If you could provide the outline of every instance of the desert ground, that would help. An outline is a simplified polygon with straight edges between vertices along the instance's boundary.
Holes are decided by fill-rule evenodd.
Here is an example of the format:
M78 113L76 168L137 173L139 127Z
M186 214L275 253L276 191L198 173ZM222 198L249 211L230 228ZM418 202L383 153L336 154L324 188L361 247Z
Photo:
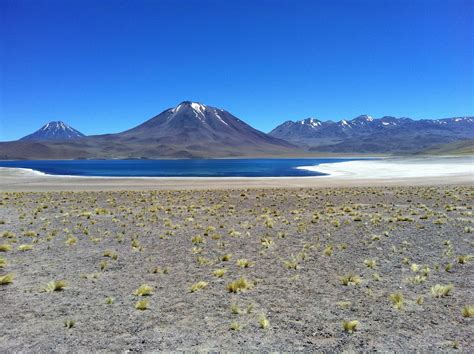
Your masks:
M236 183L231 185L209 183L188 190L153 190L157 182L134 186L150 190L100 190L100 183L76 185L76 191L33 192L17 190L3 178L0 215L0 300L2 307L0 322L0 351L203 350L313 351L317 350L474 351L473 222L473 185L464 179L453 185L453 179L438 179L436 185L402 186L404 179L392 185L382 180L359 182L360 186L316 185L308 178L282 189L271 183L244 189ZM16 186L28 190L45 188L44 179L28 176L30 183ZM58 178L56 188L67 187L66 178ZM115 189L131 188L128 181ZM428 184L435 180L425 179L418 184ZM46 190L55 189L52 181Z

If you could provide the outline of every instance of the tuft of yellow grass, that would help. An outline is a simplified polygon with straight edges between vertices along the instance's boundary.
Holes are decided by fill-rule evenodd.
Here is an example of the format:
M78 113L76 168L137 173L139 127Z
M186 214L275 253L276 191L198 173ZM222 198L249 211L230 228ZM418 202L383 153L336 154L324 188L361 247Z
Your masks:
M227 288L229 292L235 293L248 290L252 288L254 284L245 278L241 277L227 285Z
M473 256L471 255L462 255L458 257L458 263L462 264L466 264L467 263L473 259Z
M232 254L226 254L221 257L221 261L228 261L232 258Z
M7 262L5 258L1 257L0 258L0 268L4 268L7 264Z
M341 278L341 283L346 286L351 285L356 285L360 284L361 280L360 276L352 274L347 274L349 275L343 276Z
M467 305L462 308L462 316L467 318L471 318L474 317L474 306L470 305Z
M452 284L447 285L445 286L438 284L434 285L436 286L431 287L431 294L436 298L445 297L449 295L452 291L454 287Z
M266 329L268 328L270 324L269 321L264 314L261 314L258 320L259 325L261 329Z
M359 321L355 320L351 320L347 321L343 321L342 326L343 324L343 329L348 332L351 333L357 330L357 328L359 325Z
M208 285L208 283L204 281L200 281L198 282L193 284L190 288L190 292L195 292L203 289L207 287Z
M222 269L218 269L214 270L213 275L220 278L221 277L223 277L227 271L227 269L225 268L220 268Z
M238 259L236 263L239 267L246 268L253 266L254 263L246 259Z
M9 244L0 244L0 252L7 252L12 250L12 246Z
M230 328L231 330L238 331L241 329L241 325L237 322L235 321L231 323Z
M138 296L148 296L153 294L153 287L147 284L142 284L137 288L133 294L133 295Z
M141 300L140 300L135 304L135 308L139 310L145 310L149 308L149 300L145 299Z
M29 244L23 244L18 247L19 252L20 251L26 251L31 250L33 249L33 245Z
M62 280L57 280L59 281L51 281L45 286L43 290L46 292L50 292L61 291L65 289L67 285L66 281Z
M9 284L13 282L14 276L13 274L5 274L7 275L0 276L0 285L5 285Z
M372 269L376 267L376 260L371 259L367 259L365 260L364 261L364 265L368 266L367 267Z
M392 304L395 309L399 310L403 309L404 305L404 299L403 294L399 293L391 293L389 297L392 302Z

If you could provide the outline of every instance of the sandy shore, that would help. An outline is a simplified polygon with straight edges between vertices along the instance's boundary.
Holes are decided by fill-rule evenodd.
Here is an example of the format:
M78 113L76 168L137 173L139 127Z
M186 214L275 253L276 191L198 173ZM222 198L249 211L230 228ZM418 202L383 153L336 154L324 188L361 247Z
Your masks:
M157 177L132 177L128 178L116 177L91 177L47 175L33 170L13 168L0 168L0 191L75 191L118 190L219 189L254 188L306 188L329 187L380 186L472 184L474 180L474 157L455 158L391 159L343 162L313 166L303 166L299 168L326 173L329 176L307 177L271 177L249 178L237 177L201 178L189 177L179 178Z

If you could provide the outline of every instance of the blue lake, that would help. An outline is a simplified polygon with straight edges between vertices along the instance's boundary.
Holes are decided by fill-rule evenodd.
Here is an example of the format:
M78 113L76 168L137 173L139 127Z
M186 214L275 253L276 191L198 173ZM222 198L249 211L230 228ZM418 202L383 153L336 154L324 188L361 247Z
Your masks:
M279 177L312 176L325 175L321 173L298 169L296 167L357 160L353 159L332 158L308 159L207 159L185 160L62 160L0 161L0 167L25 168L36 170L47 174L58 175L93 176L128 177L250 177Z

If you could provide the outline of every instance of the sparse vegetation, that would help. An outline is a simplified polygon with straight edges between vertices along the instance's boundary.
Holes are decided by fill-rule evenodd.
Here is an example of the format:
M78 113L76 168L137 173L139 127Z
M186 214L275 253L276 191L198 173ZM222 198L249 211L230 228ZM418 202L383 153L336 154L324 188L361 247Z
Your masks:
M7 245L0 258L0 277L4 343L21 342L25 351L51 347L46 336L52 327L63 330L60 348L82 350L78 343L89 343L85 338L91 338L91 351L98 339L122 344L131 350L152 351L176 342L184 350L213 349L215 335L225 344L219 350L231 350L229 338L246 350L298 350L411 351L414 344L419 351L446 351L455 342L466 353L474 350L466 334L470 328L473 312L469 282L472 269L472 233L466 233L466 227L472 229L472 198L474 194L471 187L442 186L438 187L389 187L273 189L180 191L176 190L51 193L0 193L4 223L0 225L0 244ZM33 316L33 325L44 325L45 336L40 338L22 321ZM70 285L63 293L50 284L52 279L66 279ZM111 324L106 337L100 332L94 324ZM67 318L77 322L70 331L61 326ZM71 236L78 239L73 245L64 244ZM290 343L295 347L286 347L281 343ZM434 224L439 219L445 223Z
M138 310L147 310L149 307L150 304L148 299L143 299L136 302L135 307Z
M343 321L343 329L348 332L351 333L357 330L357 329L359 325L359 321L355 320L351 320L347 321Z
M443 297L450 295L454 287L452 284L447 285L445 286L438 284L434 285L436 286L431 287L431 293L434 297L438 298Z
M253 283L249 281L245 278L242 277L228 284L227 288L229 292L238 293L236 292L245 291L250 289L253 287Z
M398 310L400 310L404 308L404 298L403 294L399 293L392 293L394 294L390 294L390 299L394 308Z
M196 292L205 288L208 286L208 283L204 281L199 281L195 283L190 287L190 292Z
M61 291L65 289L67 285L66 281L62 280L57 280L59 281L51 281L48 283L46 285L43 290L46 292L52 292Z
M13 274L5 274L7 275L0 276L0 285L6 285L12 283L14 278Z
M149 296L153 294L153 287L147 284L142 284L137 288L133 294L133 295L138 296Z

